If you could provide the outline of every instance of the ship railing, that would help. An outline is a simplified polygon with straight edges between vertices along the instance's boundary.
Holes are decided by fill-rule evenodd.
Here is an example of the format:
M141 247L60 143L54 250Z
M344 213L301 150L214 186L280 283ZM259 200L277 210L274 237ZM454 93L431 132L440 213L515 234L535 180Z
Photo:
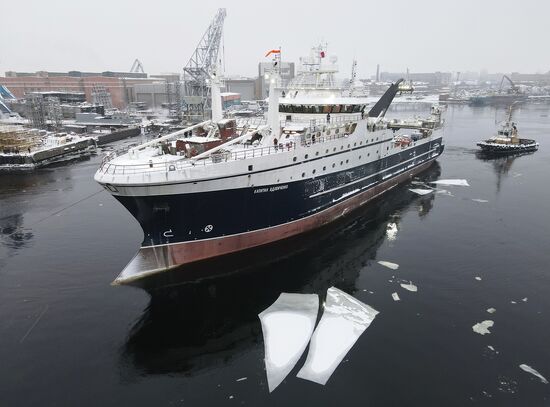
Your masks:
M217 164L223 162L244 160L259 157L295 150L297 145L306 147L349 137L350 132L344 131L335 134L327 135L314 136L314 133L310 133L310 137L302 139L298 142L281 139L279 144L275 146L259 147L248 144L241 145L241 149L236 151L230 151L224 150L214 153L207 157L195 160L184 157L174 160L163 162L153 162L151 159L148 163L138 164L114 164L110 162L118 156L127 152L127 150L117 150L113 151L104 157L99 170L104 173L116 175L126 175L143 173L162 172L169 172L197 166L204 166ZM358 121L358 118L343 117L333 121L331 119L329 125L344 124L352 124ZM317 119L314 124L310 123L310 128L316 132L321 130ZM341 126L334 126L334 128L341 128Z
M291 120L287 120L283 121L284 125L303 124L307 124L311 128L317 128L320 126L326 126L335 127L339 125L351 124L367 118L367 115L359 113L355 114L345 113L340 116L332 116L327 120L326 115L316 114L310 114L317 116L323 116L320 118L309 118ZM340 113L332 113L335 115Z
M267 122L265 118L263 117L249 117L247 118L240 118L236 119L237 124L238 125L236 126L241 128L246 126L251 127L255 127L255 128L261 125L265 125Z
M199 166L209 166L223 162L243 160L286 152L296 149L296 143L292 142L278 144L277 146L261 147L248 146L241 150L235 151L222 151L214 153L207 157L196 160L186 158L162 162L153 162L151 159L148 163L134 164L115 164L111 162L113 160L104 161L101 165L99 171L106 174L119 175L128 175L145 173L166 172L176 171Z

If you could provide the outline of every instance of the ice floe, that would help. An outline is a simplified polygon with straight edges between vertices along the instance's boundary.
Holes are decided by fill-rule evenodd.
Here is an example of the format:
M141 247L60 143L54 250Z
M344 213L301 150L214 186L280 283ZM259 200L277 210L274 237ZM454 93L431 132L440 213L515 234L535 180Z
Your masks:
M426 195L435 191L432 189L427 189L413 188L408 190L419 195Z
M482 279L481 277L477 276L474 278L479 281L483 280Z
M481 335L490 334L489 328L490 328L494 325L494 321L490 320L485 320L481 322L476 324L472 327L473 331Z
M493 346L489 345L488 344L487 348L494 352L498 354L499 352L495 350L495 348Z
M526 372L527 372L535 376L541 380L543 384L548 384L548 380L537 371L531 367L525 364L520 364L519 367Z
M522 299L523 302L527 302L528 300L528 298L526 297Z
M265 358L266 371L269 391L272 392L284 379L296 364L307 346L314 329L319 307L319 300L317 294L296 294L282 293L276 301L268 308L259 314L264 338Z
M487 203L490 201L483 199L474 198L473 200L472 198L472 201L480 203Z
M410 284L400 284L401 287L409 291L413 292L417 292L418 290L417 286L416 286L410 282L408 283Z
M397 238L398 229L396 224L392 222L391 222L387 224L386 231L386 235L388 239L388 240L393 241Z
M383 266L384 266L393 270L397 270L399 267L399 265L398 264L386 261L378 261L378 265L379 264Z
M392 297L394 301L400 301L400 299L399 295L395 292L393 294L392 292Z
M247 380L247 377L242 377L236 380L236 382L238 382L242 381Z
M429 183L433 184L437 184L449 186L470 186L467 180L463 179L440 179L442 180L432 181Z
M304 365L297 375L298 377L324 385L363 332L368 328L378 313L375 309L359 301L355 298L336 288L332 287L328 289L323 315L312 337L308 355Z
M492 313L496 312L496 309L491 307L492 308L489 308L486 310L487 312L492 314Z

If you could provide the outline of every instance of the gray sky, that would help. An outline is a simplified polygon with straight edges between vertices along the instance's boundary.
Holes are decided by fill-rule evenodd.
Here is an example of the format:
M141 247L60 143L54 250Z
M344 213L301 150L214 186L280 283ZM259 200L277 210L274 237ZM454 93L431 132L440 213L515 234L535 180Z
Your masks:
M135 58L140 58L147 73L180 72L219 7L228 8L224 29L226 74L257 75L257 63L264 60L265 51L281 46L284 60L298 61L299 56L307 54L310 47L321 41L328 42L329 52L338 55L341 75L349 75L352 58L357 57L359 77L366 77L374 73L378 62L383 71L405 71L408 66L412 72L433 71L477 71L484 68L491 72L546 72L550 70L550 0L525 0L512 2L507 0L418 0L350 1L235 1L199 0L195 1L157 0L142 5L140 1L116 0L73 1L65 0L32 0L22 2L3 0L0 51L0 74L7 70L26 71L48 70L55 71L80 70L84 71L129 70Z

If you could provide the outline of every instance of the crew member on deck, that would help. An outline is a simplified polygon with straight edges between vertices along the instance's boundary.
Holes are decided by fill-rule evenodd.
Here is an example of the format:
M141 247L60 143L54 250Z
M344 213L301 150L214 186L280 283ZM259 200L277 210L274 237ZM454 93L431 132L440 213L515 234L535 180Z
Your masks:
M330 113L327 113L327 115L326 119L327 123L330 123Z

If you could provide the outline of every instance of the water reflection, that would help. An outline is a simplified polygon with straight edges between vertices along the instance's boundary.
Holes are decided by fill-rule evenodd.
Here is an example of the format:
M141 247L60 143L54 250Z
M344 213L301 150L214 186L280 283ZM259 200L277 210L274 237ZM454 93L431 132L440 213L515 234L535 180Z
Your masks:
M476 151L476 158L486 162L491 163L494 171L496 175L496 182L497 192L500 192L501 187L503 179L509 176L510 171L515 160L520 157L533 154L535 152L525 152L513 154L502 156L497 156L485 153L481 151Z
M386 238L389 223L398 223L402 212L414 202L420 202L419 216L425 216L432 207L436 194L420 198L408 190L409 185L404 185L390 192L375 204L356 213L354 217L324 230L318 231L304 239L290 241L262 253L263 262L248 255L228 263L211 266L229 268L239 263L239 273L207 281L152 290L150 304L130 331L126 342L121 350L120 363L123 380L131 381L142 375L173 374L193 375L230 363L255 347L261 350L262 336L258 314L274 302L281 292L318 293L323 300L328 288L334 285L352 295L357 291L356 281L361 271L369 261L375 258L377 250ZM423 181L432 181L440 175L440 168L437 163L419 177Z
M3 218L0 218L0 238L3 245L11 249L18 249L26 246L33 237L33 233L22 228L24 223L22 214L14 214L16 215L7 216Z

